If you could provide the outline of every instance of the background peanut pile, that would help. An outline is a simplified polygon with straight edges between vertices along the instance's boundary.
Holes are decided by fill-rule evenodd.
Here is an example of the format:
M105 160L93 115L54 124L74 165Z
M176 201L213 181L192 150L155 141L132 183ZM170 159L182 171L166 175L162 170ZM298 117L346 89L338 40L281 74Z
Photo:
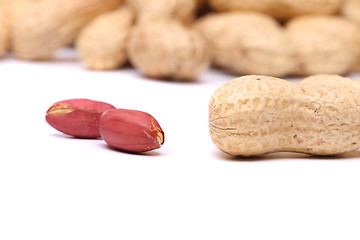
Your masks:
M297 76L306 76L314 74L333 74L346 75L352 72L358 72L360 68L360 0L174 0L74 0L70 1L58 0L0 0L0 57L4 57L7 52L12 52L16 58L29 61L40 60L51 60L55 51L63 47L75 46L79 61L83 62L85 67L92 70L109 70L122 68L128 63L147 77L185 81L193 81L212 66L236 75L259 74L278 77Z

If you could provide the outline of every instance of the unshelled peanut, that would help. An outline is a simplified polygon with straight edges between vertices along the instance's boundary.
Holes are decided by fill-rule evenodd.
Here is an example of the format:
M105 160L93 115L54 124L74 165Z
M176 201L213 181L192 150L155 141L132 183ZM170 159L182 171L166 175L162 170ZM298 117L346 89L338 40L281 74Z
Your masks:
M3 5L1 3L0 5L0 59L5 54L8 49L9 34L9 30L8 21L5 9Z
M102 13L115 9L121 5L124 0L74 0L70 1L56 0L44 0L42 1L35 1L27 6L26 11L22 11L21 16L14 18L12 25L12 49L17 57L26 60L46 60L51 58L54 52L60 48L73 43L80 30L90 21Z
M170 19L179 21L185 24L189 24L194 20L196 16L196 12L201 2L200 0L158 0L154 1L148 0L126 0L134 8L137 13L137 22L144 22L156 20L160 20L165 21Z
M326 15L333 14L337 13L340 9L343 0L300 0L302 1L296 0L208 0L210 6L217 11L247 11L260 12L274 17L281 20L288 19L301 15L318 14L322 14Z
M347 18L359 24L360 24L360 0L344 0L344 3L342 7L341 14Z
M80 33L76 43L76 46L80 60L84 63L87 68L94 70L110 70L118 68L124 65L127 60L126 47L129 33L134 21L135 14L132 8L124 6L114 11L102 14L89 23Z
M173 20L161 21L157 21L142 22L134 26L130 34L127 47L127 51L130 63L144 75L148 77L161 79L165 78L178 81L195 81L199 75L209 68L210 60L210 50L206 41L199 32L193 29L186 27L177 21Z
M297 61L295 57L295 52L283 29L276 20L264 14L259 13L241 12L236 12L232 13L226 13L208 14L197 20L194 27L201 32L210 44L212 52L212 60L214 65L227 70L236 75L253 74L259 74L275 76L279 77L288 75L296 69L297 65Z
M266 76L253 75L238 78L226 83L217 90L212 97L209 106L209 118L210 136L217 147L226 153L236 156L255 156L275 152L297 152L318 155L333 155L354 151L360 148L360 88L358 84L349 79L345 79L338 76L323 75L310 77L298 83Z
M312 16L302 16L291 19L286 25L286 34L294 47L299 65L294 74L302 76L307 76L315 74L332 74L345 75L359 70L360 64L360 28L355 23L340 16L332 16L314 15Z

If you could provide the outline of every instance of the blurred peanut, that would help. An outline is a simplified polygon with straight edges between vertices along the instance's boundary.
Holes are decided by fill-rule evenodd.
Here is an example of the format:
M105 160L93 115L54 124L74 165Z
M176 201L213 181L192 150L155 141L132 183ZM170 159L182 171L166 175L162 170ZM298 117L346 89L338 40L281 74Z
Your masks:
M326 15L339 13L340 8L343 0L276 0L208 0L209 4L214 10L222 12L231 11L250 11L263 13L274 17L278 19L289 19L299 15L320 14L326 14Z
M21 22L23 17L26 13L31 7L35 2L44 1L46 0L10 0L12 1L2 0L6 2L5 6L7 13L8 17L9 35L9 50L13 49L12 48L12 44L13 40L12 41L14 29L17 22ZM50 1L52 0L47 0Z
M8 49L9 35L9 30L8 21L6 13L4 6L1 5L1 1L0 4L0 58L4 56Z
M133 7L137 13L137 21L140 22L152 20L161 20L172 19L180 21L186 24L191 23L195 19L198 8L201 4L201 0L151 0L126 0Z
M359 70L360 64L360 29L355 23L338 16L329 16L318 15L314 16L303 16L295 18L289 21L286 26L286 32L290 40L294 47L299 63L299 67L294 73L297 75L306 76L316 74L333 74L344 75Z
M45 60L50 59L55 51L60 48L73 43L80 30L91 20L101 14L108 11L113 10L122 4L122 0L74 0L70 1L54 0L40 0L32 2L22 13L20 17L16 17L12 25L12 49L18 58L29 60Z
M210 50L204 38L196 31L186 27L177 21L171 20L164 21L156 20L151 21L142 22L133 27L131 31L127 48L128 56L131 64L147 77L156 78L166 78L181 81L193 81L208 68L210 61Z
M76 45L80 60L85 64L87 68L95 70L109 70L118 68L125 64L127 60L126 47L129 33L134 21L135 16L133 10L128 7L122 7L112 12L105 13L96 18L83 29L79 35Z
M226 69L235 74L259 74L275 76L285 76L292 72L296 66L296 60L294 51L283 29L280 24L270 17L260 13L239 12L237 13L226 13L208 14L201 18L195 23L195 27L203 34L210 44L213 54L213 63L220 68Z
M344 0L344 4L343 4L341 12L343 16L360 24L360 0Z

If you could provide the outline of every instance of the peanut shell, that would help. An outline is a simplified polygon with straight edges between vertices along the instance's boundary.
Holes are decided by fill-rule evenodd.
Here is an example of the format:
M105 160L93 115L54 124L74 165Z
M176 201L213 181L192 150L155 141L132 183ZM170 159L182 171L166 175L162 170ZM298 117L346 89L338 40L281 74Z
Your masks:
M9 35L9 30L8 21L6 13L4 4L2 2L0 5L0 58L4 56L8 49Z
M158 20L165 21L171 19L175 20L180 21L185 24L188 24L195 20L196 12L198 8L201 4L201 0L158 0L154 1L144 0L126 0L134 8L137 13L137 22L144 22Z
M344 0L344 2L342 6L341 12L343 16L359 24L360 26L360 0Z
M327 16L318 15L314 16L303 16L295 18L289 21L286 26L286 32L296 52L297 58L299 62L299 66L294 73L295 75L306 76L317 74L331 74L346 75L352 72L358 71L360 66L360 29L356 24L344 18L337 16Z
M80 33L76 44L77 50L81 61L85 64L87 68L94 70L109 70L116 69L124 65L127 60L126 47L129 33L133 23L135 15L132 9L128 7L122 7L112 12L105 13L96 18L87 25Z
M114 10L122 4L123 0L72 0L71 2L59 0L44 0L42 1L35 1L28 6L21 16L14 19L15 21L12 25L12 49L18 58L29 60L47 60L51 58L54 52L60 48L73 43L80 30L91 20L103 13L109 11Z
M235 74L258 74L276 76L286 76L296 69L297 63L294 50L280 24L270 17L261 13L240 12L236 13L226 13L208 14L198 20L195 24L195 28L199 30L209 42L212 50L212 60L215 66L225 69Z
M208 0L211 7L217 11L223 12L226 11L249 11L260 12L274 17L278 19L289 19L298 16L302 15L317 14L335 14L339 12L341 5L343 0L276 0Z
M253 75L238 78L226 83L217 90L212 97L209 106L209 118L210 136L217 147L226 153L236 156L256 156L274 152L297 152L318 155L334 155L354 151L360 148L360 88L350 83L351 79L342 79L338 76L316 76L303 80L298 83L271 77Z
M209 68L210 60L210 50L204 38L195 30L186 27L176 21L169 20L167 21L152 21L140 23L134 26L130 34L127 49L129 60L132 65L144 75L151 78L168 79L179 81L195 81L199 75Z

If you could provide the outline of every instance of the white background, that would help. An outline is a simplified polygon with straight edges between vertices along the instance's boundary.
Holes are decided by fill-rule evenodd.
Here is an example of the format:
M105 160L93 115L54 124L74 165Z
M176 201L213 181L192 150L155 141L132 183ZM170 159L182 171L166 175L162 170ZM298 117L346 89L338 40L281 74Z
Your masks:
M59 53L56 60L49 62L20 62L10 56L0 61L0 108L1 112L0 183L0 240L107 239L143 240L154 239L158 240L247 239L284 239L289 240L330 239L360 240L360 152L349 153L342 158L315 158L307 155L288 153L271 154L261 158L247 159L233 158L219 151L211 141L208 133L207 108L211 95L219 86L235 77L215 70L204 73L196 83L177 83L144 78L131 68L107 72L92 72L87 70L77 61L74 52L66 50ZM119 108L127 108L145 111L153 115L159 122L165 133L165 145L159 149L145 154L130 154L111 149L100 139L94 140L74 139L58 132L45 122L45 112L54 102L72 98L86 98L108 102ZM360 79L360 75L353 75L353 79Z

